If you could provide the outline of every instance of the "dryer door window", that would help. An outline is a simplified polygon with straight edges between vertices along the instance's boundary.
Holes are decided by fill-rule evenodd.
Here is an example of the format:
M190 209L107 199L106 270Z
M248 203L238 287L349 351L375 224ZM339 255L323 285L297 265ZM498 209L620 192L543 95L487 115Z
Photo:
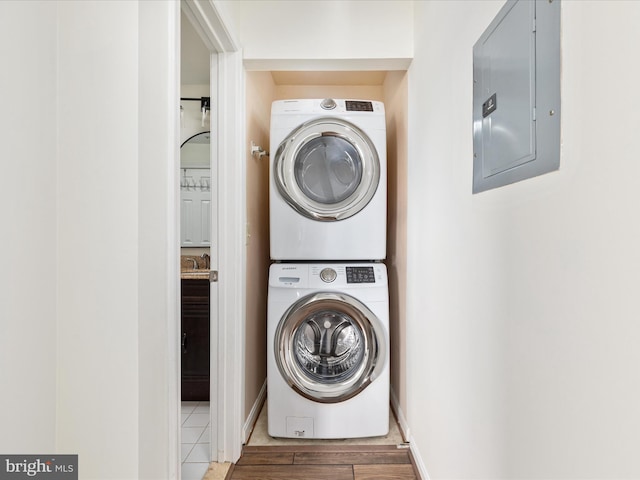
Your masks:
M274 177L278 191L284 200L293 208L306 217L320 221L336 221L351 217L366 207L376 192L380 178L380 162L375 147L367 135L356 126L346 121L334 118L321 118L303 124L289 135L277 149L274 159Z
M311 139L300 149L294 161L294 172L297 185L305 196L312 200L325 205L333 205L344 201L353 196L362 181L363 163L358 151L352 144L340 136L329 134Z
M289 308L280 321L274 340L277 364L281 374L291 387L306 398L323 403L334 403L346 400L358 394L376 378L383 366L386 357L384 337L384 330L380 321L365 305L349 295L331 292L322 292L304 297Z

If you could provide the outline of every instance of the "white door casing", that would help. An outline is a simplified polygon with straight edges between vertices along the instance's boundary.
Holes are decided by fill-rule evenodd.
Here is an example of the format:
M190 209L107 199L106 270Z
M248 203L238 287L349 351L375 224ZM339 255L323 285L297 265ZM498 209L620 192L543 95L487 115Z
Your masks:
M211 182L215 189L212 199L212 219L213 231L211 254L211 271L218 271L218 281L211 283L211 410L211 460L215 462L235 462L240 456L242 445L242 415L244 404L244 316L245 253L243 248L246 222L244 157L240 149L244 132L244 72L241 53L212 0L183 0L180 5L211 53L211 157L216 160L217 174L215 179L213 167Z

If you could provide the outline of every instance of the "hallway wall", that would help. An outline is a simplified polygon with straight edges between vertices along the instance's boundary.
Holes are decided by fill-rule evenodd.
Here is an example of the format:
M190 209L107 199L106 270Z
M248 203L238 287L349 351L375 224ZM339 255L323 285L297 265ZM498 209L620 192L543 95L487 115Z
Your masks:
M0 452L7 454L33 451L54 452L56 419L55 406L57 366L56 302L57 252L58 246L56 224L57 200L57 149L56 126L58 107L56 102L57 80L56 61L57 11L55 2L5 2L0 2L0 54L2 73L0 77L0 100L3 110L0 120L0 157L3 163L0 178L0 220L3 230L0 252L0 376L3 393L0 397Z
M178 392L177 349L178 326L178 226L171 223L169 211L178 206L177 186L178 112L177 51L178 4L164 1L95 2L5 1L0 2L0 44L3 72L0 76L0 96L7 111L0 120L3 167L0 212L7 233L3 236L0 314L0 382L5 390L0 403L0 449L3 453L78 454L82 478L178 478L178 438L171 439L170 425L178 426L178 400L166 392ZM174 268L167 267L169 257L175 259Z
M634 452L640 443L640 377L636 371L640 361L640 305L636 299L640 276L640 231L637 147L640 70L635 51L640 35L636 24L640 14L639 2L590 1L562 3L562 150L560 171L472 196L472 46L505 2L432 1L415 3L415 58L409 73L409 252L407 351L408 418L414 441L432 478L639 478L640 459Z
M58 7L58 100L60 107L58 122L58 267L57 300L58 324L57 427L56 444L58 451L77 453L86 478L136 477L138 469L138 201L138 53L138 12L138 2L59 2Z

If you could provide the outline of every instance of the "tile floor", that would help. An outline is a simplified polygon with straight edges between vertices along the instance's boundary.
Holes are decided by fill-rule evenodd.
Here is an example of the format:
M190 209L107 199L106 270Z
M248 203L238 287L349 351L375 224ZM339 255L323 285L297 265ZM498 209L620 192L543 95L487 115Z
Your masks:
M201 401L182 401L181 406L182 419L181 428L181 456L182 480L201 480L205 474L209 466L210 454L210 424L209 402Z

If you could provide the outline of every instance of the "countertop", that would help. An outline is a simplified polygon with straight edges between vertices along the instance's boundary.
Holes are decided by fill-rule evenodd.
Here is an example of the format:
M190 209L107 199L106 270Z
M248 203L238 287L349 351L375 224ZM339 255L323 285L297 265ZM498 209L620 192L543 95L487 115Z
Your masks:
M181 271L180 273L181 279L196 279L209 280L210 271L207 260L199 256L181 255Z
M210 273L210 269L181 269L180 276L181 279L196 279L209 280Z

